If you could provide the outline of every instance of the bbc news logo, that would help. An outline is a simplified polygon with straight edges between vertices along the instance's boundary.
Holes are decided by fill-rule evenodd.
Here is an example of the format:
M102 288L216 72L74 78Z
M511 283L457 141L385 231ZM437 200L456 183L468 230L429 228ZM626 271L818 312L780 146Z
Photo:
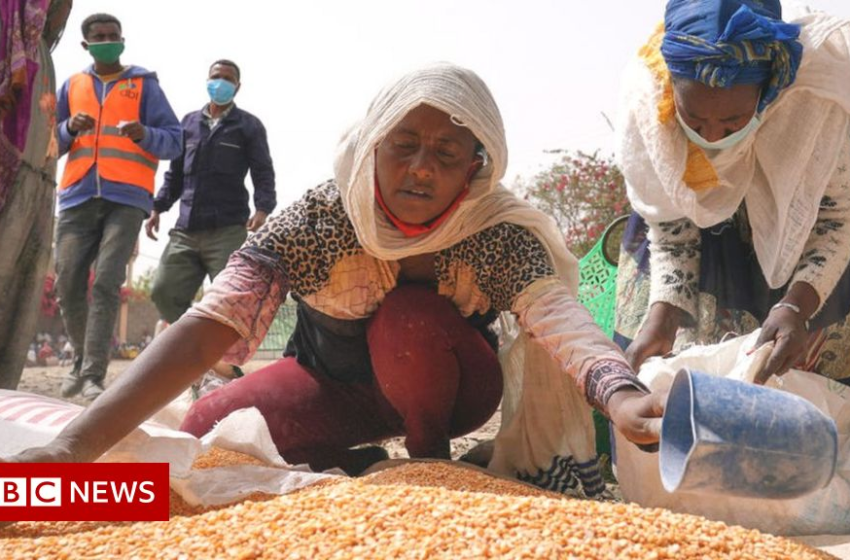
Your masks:
M110 499L118 503L134 503L135 495L139 495L138 504L151 504L156 498L153 489L154 484L151 480L126 482L107 481L79 482L71 480L70 484L70 504L79 503L110 503ZM34 478L0 478L0 507L25 506L38 507L62 507L62 478Z
M66 463L46 464L18 464L0 463L0 521L149 521L168 520L169 508L168 463L145 463L141 464L119 463L73 464Z

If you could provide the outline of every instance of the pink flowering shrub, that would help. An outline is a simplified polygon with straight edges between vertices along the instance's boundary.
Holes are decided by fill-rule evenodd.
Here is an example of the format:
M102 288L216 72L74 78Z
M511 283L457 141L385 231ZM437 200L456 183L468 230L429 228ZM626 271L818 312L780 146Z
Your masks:
M626 195L624 178L614 163L612 156L603 157L596 152L591 154L558 150L553 152L561 155L559 160L550 168L536 175L525 187L525 198L533 205L554 218L565 237L569 249L579 258L589 251L614 219L632 211Z

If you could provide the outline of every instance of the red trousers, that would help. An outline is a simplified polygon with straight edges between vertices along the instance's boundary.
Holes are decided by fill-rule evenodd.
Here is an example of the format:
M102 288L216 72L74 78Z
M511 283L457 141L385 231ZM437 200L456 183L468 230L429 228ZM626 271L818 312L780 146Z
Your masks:
M497 409L502 395L501 367L493 350L478 331L467 323L450 301L424 286L403 286L392 291L369 322L367 335L374 375L370 383L342 383L306 369L293 358L286 358L205 395L193 405L180 428L199 437L210 431L216 422L238 409L255 406L265 418L276 446L285 460L293 464L308 463L316 471L338 466L348 471L357 470L358 453L350 447L403 435L408 453L412 458L435 457L449 458L449 438L466 434L483 425Z

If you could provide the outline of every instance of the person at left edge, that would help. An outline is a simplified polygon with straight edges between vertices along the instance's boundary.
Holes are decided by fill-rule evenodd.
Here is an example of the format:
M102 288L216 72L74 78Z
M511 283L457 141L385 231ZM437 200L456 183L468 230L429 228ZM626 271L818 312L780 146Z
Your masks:
M126 277L126 266L135 247L142 222L152 211L155 174L159 161L177 158L182 150L182 132L180 124L159 84L156 74L138 66L121 64L120 57L125 47L121 23L112 15L97 12L82 22L83 48L94 58L94 64L66 81L57 95L57 131L60 154L69 154L58 193L59 215L56 234L55 259L57 273L56 288L65 328L74 348L76 358L72 369L63 380L61 395L66 398L81 393L84 398L92 400L101 394L109 358L110 346L120 299L120 288ZM86 300L91 263L95 263L90 303Z
M4 3L0 31L0 241L0 381L0 389L16 390L28 359L29 347L36 337L45 277L49 266L54 224L53 208L58 150L55 135L55 76L52 52L63 33L72 5L72 0L29 0Z

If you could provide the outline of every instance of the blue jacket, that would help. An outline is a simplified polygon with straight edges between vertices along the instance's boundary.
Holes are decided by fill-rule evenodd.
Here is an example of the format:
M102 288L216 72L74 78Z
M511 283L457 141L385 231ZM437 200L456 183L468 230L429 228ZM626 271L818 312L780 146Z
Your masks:
M121 77L143 77L144 81L140 112L140 121L146 128L145 138L138 143L141 148L160 159L172 159L178 156L182 149L182 133L179 122L159 85L156 74L137 66L129 66ZM96 163L80 181L59 192L58 198L60 211L75 207L93 198L101 197L110 201L139 208L149 215L153 204L151 195L146 191L136 186L106 180L98 176ZM74 137L68 130L67 125L70 118L68 95L69 81L65 81L57 95L57 134L59 141L60 156L68 152ZM83 72L93 77L96 95L102 100L105 95L103 91L104 85L95 73L92 65ZM113 88L118 81L112 81L106 87L106 95Z
M172 162L154 202L154 208L159 212L166 212L176 201L180 199L180 214L175 227L184 231L198 231L234 225L245 225L250 216L249 194L244 182L249 170L254 188L254 202L256 209L270 214L276 206L275 175L265 129L257 117L234 106L211 132L202 110L187 114L182 121L184 133L184 153Z

